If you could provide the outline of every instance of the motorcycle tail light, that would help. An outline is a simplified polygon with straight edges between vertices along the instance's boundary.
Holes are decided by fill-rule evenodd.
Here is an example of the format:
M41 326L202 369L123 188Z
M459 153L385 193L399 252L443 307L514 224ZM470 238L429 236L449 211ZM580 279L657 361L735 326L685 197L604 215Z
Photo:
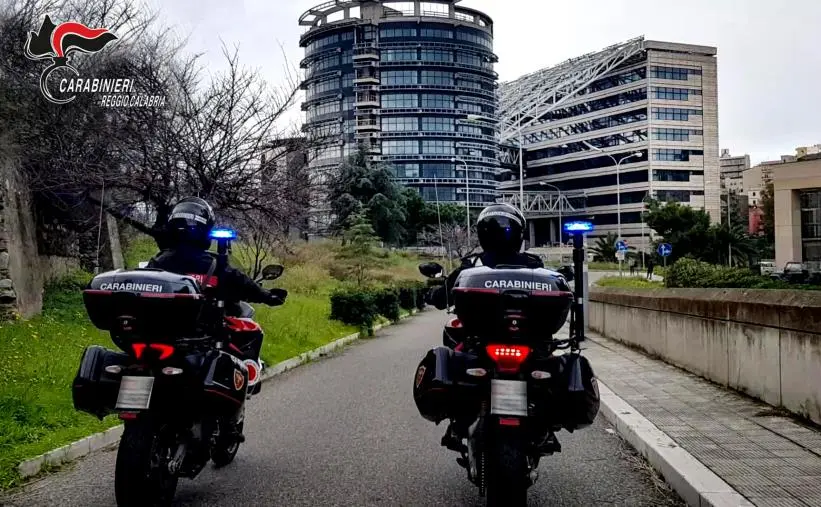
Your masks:
M159 359L162 360L169 358L174 352L174 347L170 345L164 344L150 344L150 348L159 352Z
M530 347L521 345L495 345L491 344L486 346L487 353L491 359L493 359L500 371L505 372L516 373L519 369L530 353Z
M141 359L142 356L144 351L147 346L147 344L143 343L132 343L132 348L137 359Z
M447 327L453 328L456 329L461 328L463 327L462 323L458 318L454 318L448 322Z

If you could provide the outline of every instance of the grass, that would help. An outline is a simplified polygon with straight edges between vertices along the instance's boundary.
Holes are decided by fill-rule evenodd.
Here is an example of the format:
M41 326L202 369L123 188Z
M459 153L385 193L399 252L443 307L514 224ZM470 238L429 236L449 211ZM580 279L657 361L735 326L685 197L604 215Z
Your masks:
M83 350L93 344L114 348L107 333L98 330L89 322L82 301L81 290L92 274L78 273L47 287L42 314L29 320L0 323L0 491L21 483L16 466L22 461L119 424L119 420L111 415L102 421L73 409L70 384L76 373ZM313 349L355 332L359 329L329 319L330 307L329 294L342 283L329 275L334 262L335 244L325 242L313 244L297 244L270 259L287 267L281 279L265 283L266 287L281 287L290 291L286 305L274 308L256 304L256 319L266 332L261 356L270 365ZM391 252L385 256L386 267L377 274L383 281L421 277L416 270L418 259L411 255ZM150 238L142 237L129 241L124 255L127 268L132 268L156 254L156 246Z
M649 281L642 277L632 277L626 276L622 277L616 276L609 276L599 279L596 285L604 287L632 288L643 289L664 288L664 283L660 281Z

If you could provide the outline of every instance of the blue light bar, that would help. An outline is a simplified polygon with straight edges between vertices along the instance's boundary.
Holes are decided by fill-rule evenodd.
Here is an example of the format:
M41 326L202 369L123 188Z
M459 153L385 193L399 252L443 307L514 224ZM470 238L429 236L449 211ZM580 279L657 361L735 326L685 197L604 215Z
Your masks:
M589 232L594 230L592 222L578 221L568 222L563 224L563 227L566 232Z
M212 239L236 239L236 231L229 229L213 229L208 236Z

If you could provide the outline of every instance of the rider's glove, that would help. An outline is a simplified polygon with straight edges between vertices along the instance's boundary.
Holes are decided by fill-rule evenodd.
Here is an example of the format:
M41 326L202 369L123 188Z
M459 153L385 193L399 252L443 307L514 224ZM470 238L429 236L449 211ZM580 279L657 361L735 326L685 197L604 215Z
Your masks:
M269 289L269 297L266 303L270 306L278 306L284 304L288 294L287 290L281 289L275 289Z

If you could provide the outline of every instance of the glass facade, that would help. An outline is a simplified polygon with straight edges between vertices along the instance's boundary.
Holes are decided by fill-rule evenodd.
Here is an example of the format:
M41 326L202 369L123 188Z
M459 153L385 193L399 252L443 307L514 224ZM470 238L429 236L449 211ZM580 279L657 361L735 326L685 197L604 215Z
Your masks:
M817 269L821 268L821 189L812 189L814 190L801 191L800 196L801 220L802 244L802 260L812 269Z

